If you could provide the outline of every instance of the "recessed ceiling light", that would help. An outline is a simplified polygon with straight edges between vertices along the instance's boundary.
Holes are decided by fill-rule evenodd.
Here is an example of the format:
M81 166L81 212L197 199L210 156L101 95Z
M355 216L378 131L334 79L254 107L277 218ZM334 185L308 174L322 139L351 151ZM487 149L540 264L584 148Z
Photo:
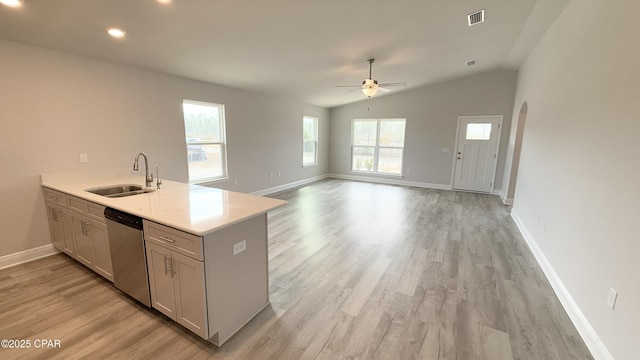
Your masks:
M107 31L109 35L115 38L122 38L125 36L126 32L120 29L116 28L108 28Z
M172 0L158 0L156 1L163 4L167 4L171 3Z
M23 4L21 0L0 0L0 3L9 7L15 7L13 8L21 7Z

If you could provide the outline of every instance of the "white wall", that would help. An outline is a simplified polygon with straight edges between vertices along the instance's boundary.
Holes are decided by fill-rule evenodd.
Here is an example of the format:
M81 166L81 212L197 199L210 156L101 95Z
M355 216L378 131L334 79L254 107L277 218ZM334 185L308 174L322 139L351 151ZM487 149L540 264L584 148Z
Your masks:
M556 290L567 290L559 297L575 301L574 320L583 316L584 323L577 326L584 331L592 329L596 332L586 339L597 358L637 359L640 336L640 241L637 223L640 212L640 114L637 103L640 98L640 46L637 16L640 12L640 2L636 1L573 0L543 38L520 71L514 108L515 118L523 102L527 102L528 110L514 203L513 214L543 260L548 261L547 271L558 278ZM607 305L607 297L610 287L620 292L616 308L612 312ZM536 221L537 214L541 214L541 222Z
M329 110L264 95L234 89L12 43L0 41L0 195L3 205L0 209L0 257L49 244L50 240L43 198L39 185L41 173L47 173L95 169L131 167L135 154L143 150L149 155L151 166L158 163L162 178L187 182L186 150L181 105L184 98L225 104L230 182L216 184L217 187L245 192L255 191L326 174L328 169ZM319 120L320 153L318 166L302 168L302 119L304 115L318 116ZM89 164L79 164L79 153L88 154ZM281 178L270 179L269 173L281 171Z
M330 173L350 176L350 151L351 121L355 118L381 118L390 117L407 119L404 162L404 181L444 187L451 186L454 150L458 117L468 115L504 115L499 159L494 188L501 189L503 167L511 119L517 72L508 70L497 70L420 88L372 98L364 101L331 109L330 162ZM442 152L445 147L450 149L449 153Z

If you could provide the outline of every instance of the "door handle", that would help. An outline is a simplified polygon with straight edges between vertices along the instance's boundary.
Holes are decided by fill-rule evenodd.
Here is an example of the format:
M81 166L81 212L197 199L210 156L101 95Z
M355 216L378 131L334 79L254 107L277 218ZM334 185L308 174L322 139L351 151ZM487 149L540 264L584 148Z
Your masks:
M457 160L458 158L458 160L462 159L462 153L460 152L458 152Z

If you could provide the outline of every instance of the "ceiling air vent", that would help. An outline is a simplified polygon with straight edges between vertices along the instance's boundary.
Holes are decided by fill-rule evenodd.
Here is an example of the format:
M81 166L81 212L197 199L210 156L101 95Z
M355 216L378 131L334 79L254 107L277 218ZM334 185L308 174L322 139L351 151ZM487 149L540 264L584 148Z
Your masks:
M472 66L476 64L476 60L471 60L466 62L466 66L468 67Z
M468 26L472 26L479 23L484 22L484 10L480 10L480 11L475 12L468 15Z

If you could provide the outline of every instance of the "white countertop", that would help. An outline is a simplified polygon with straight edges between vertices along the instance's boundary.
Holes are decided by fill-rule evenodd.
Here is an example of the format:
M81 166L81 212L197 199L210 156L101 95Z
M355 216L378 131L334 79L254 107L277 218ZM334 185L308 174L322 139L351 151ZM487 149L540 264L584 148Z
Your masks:
M90 201L126 212L159 223L197 235L202 236L248 219L287 204L282 200L171 181L162 179L161 189L148 193L118 198L109 198L84 191L87 189L112 185L125 184L144 185L144 177L131 174L129 169L108 169L67 173L45 174L41 175L42 186L63 192Z

